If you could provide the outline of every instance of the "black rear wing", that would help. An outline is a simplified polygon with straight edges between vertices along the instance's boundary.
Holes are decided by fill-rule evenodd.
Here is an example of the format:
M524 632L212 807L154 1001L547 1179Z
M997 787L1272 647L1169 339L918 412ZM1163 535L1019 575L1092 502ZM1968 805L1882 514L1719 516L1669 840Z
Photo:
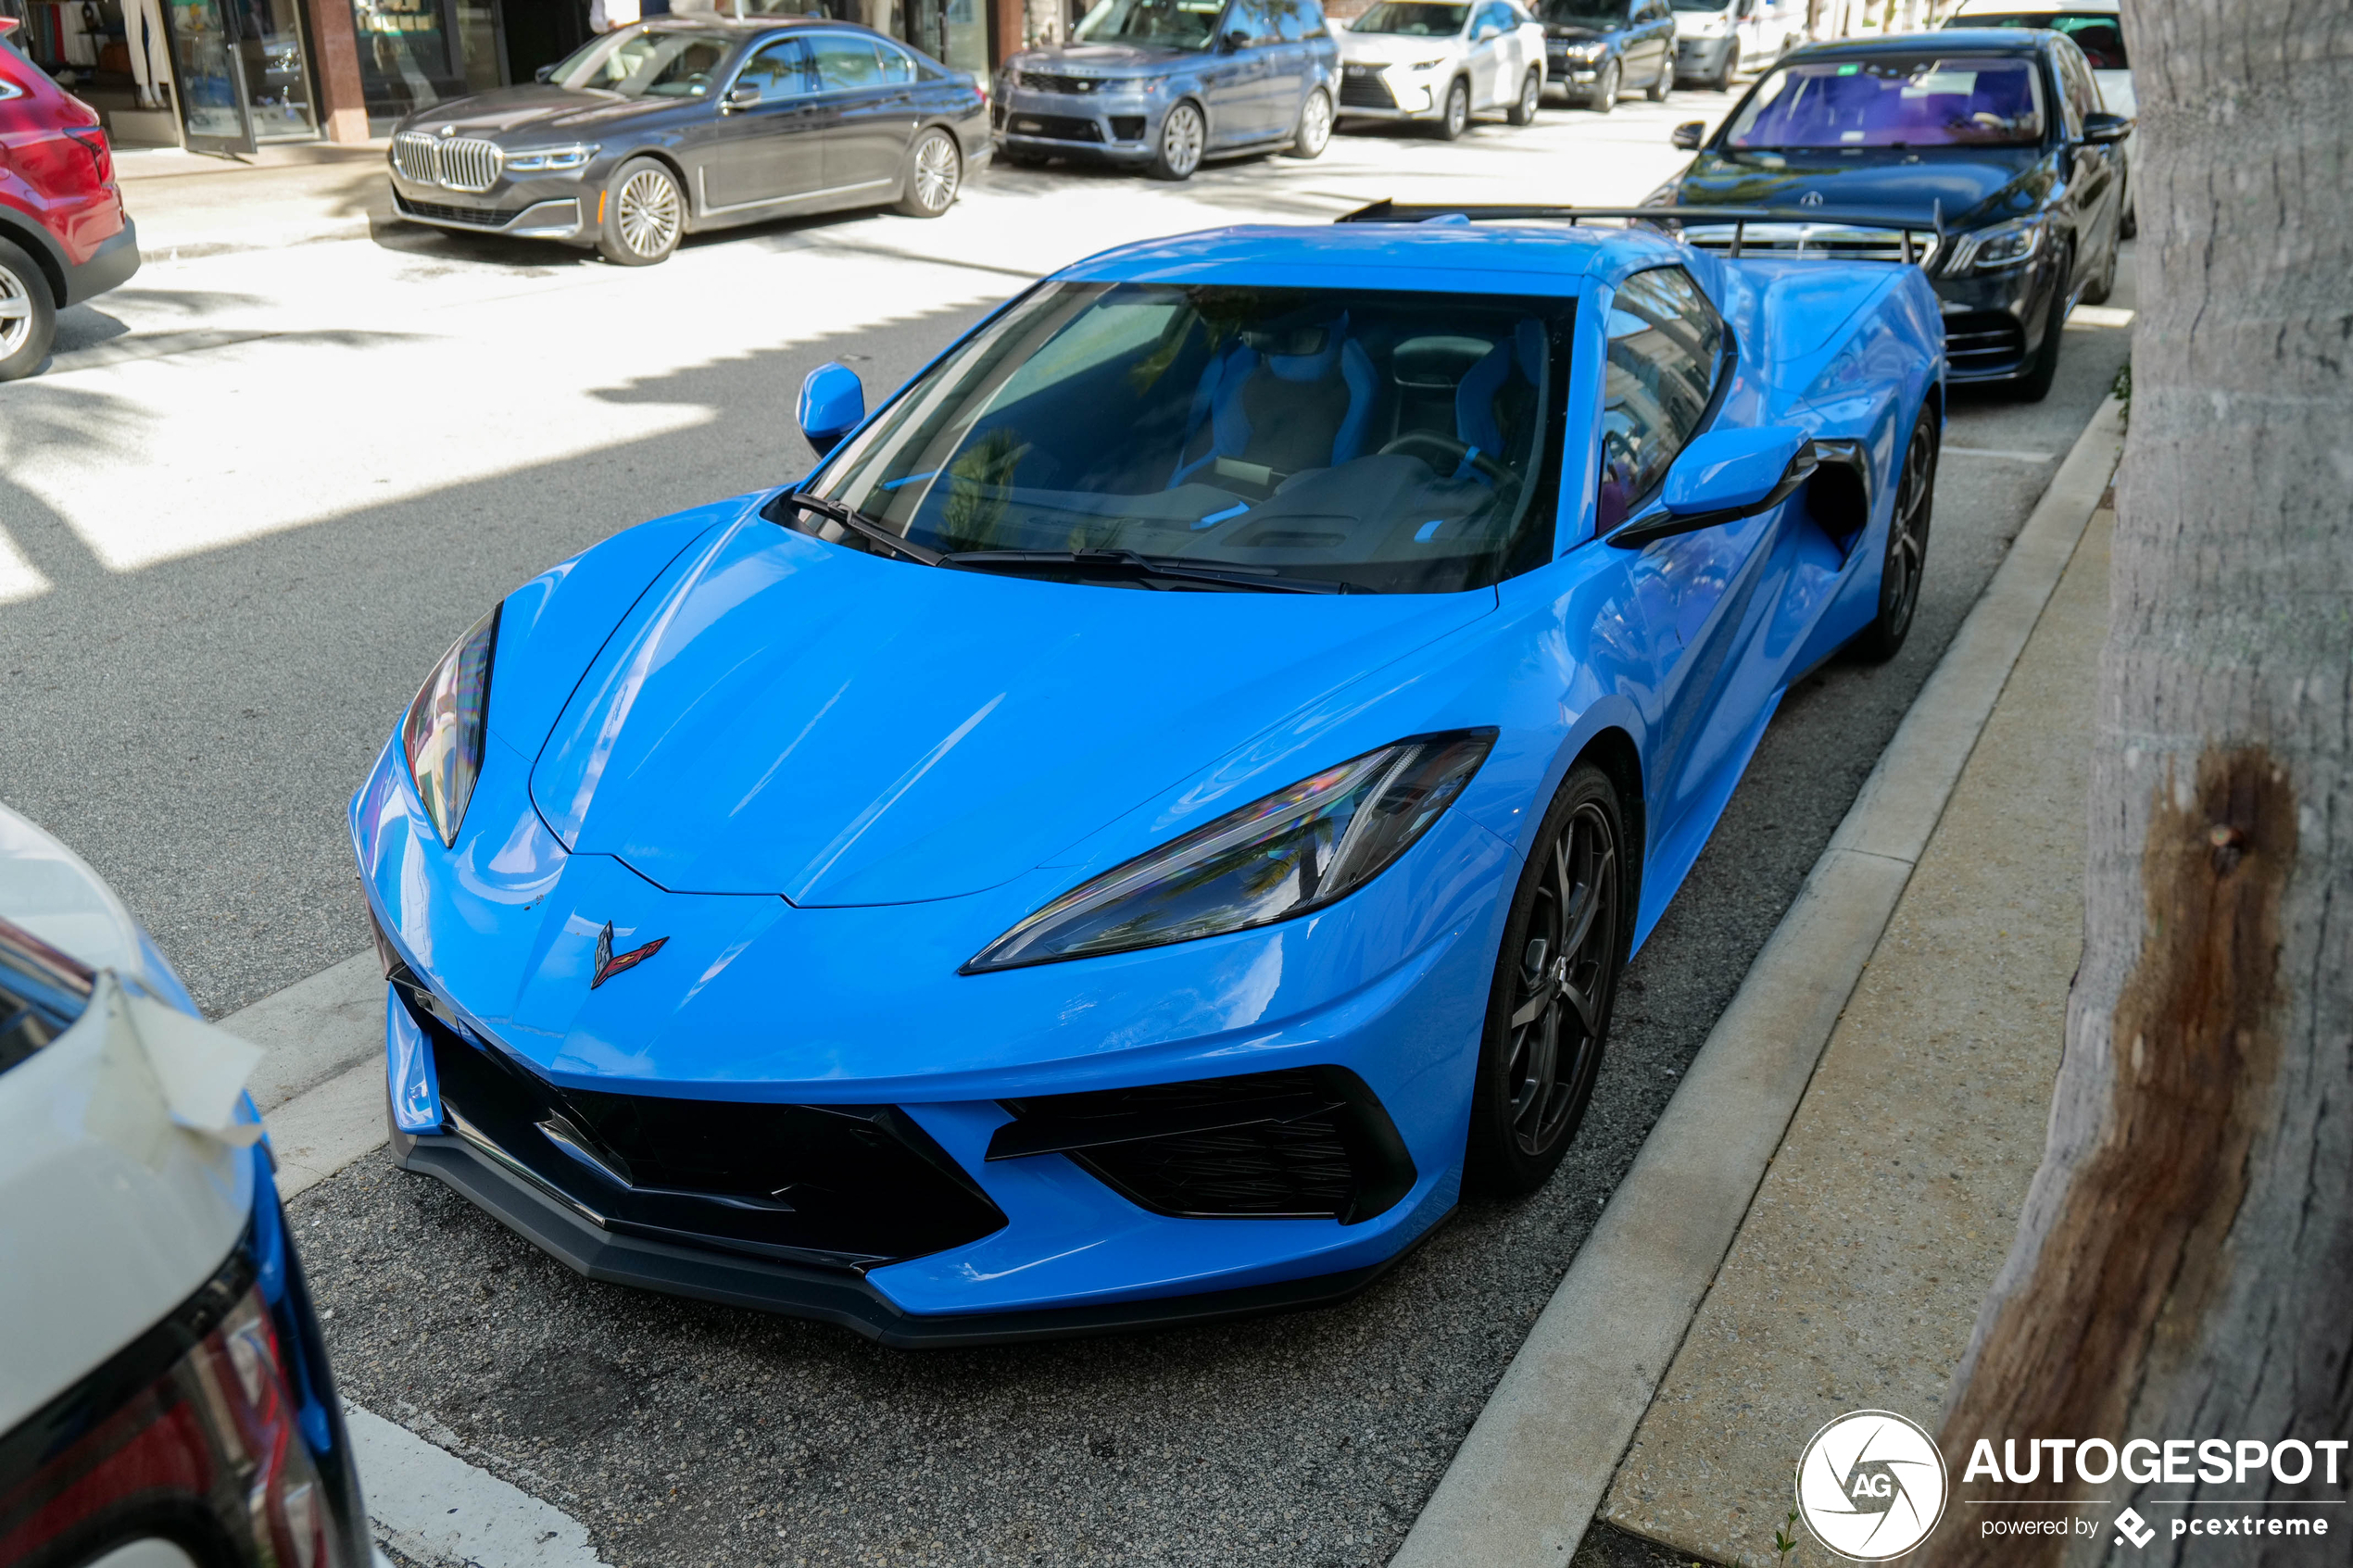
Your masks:
M1406 204L1384 199L1339 217L1339 223L1421 223L1451 217L1472 222L1559 222L1573 226L1593 220L1642 224L1676 232L1690 227L1730 225L1731 236L1721 247L1730 259L1741 259L1751 225L1773 231L1757 238L1774 254L1798 253L1842 259L1887 260L1924 266L1942 247L1944 235L1940 204L1926 221L1824 207L1756 207L1674 206L1626 207L1583 207L1563 205ZM1822 230L1895 235L1893 245L1857 246ZM1825 241L1808 253L1807 242L1816 238Z

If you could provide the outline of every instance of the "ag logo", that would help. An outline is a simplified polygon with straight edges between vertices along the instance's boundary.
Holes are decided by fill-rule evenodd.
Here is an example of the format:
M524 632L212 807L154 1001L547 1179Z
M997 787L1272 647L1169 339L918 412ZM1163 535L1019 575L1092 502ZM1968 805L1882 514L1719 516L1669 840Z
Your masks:
M1941 1454L1928 1433L1908 1419L1884 1411L1860 1411L1834 1419L1815 1435L1801 1458L1796 1477L1796 1502L1801 1514L1817 1537L1838 1555L1874 1562L1899 1556L1922 1542L1939 1521L1947 1498L1947 1478Z

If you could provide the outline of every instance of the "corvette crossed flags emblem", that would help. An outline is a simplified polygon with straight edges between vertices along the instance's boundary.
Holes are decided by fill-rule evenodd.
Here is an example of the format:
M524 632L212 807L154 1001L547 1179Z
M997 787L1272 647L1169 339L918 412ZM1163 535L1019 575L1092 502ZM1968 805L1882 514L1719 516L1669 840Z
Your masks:
M629 951L616 954L613 949L614 925L609 920L598 935L595 952L595 965L590 982L590 990L600 987L606 981L635 967L651 958L666 944L667 936L660 937Z

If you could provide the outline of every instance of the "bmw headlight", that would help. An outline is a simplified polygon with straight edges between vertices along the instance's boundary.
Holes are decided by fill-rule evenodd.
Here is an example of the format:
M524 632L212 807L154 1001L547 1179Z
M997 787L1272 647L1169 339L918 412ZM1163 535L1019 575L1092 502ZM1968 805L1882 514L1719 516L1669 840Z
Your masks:
M598 150L597 144L574 144L566 146L538 148L509 153L504 159L504 169L510 173L532 173L573 170L584 167Z
M2020 264L2033 257L2039 251L2047 226L2041 218L2030 218L1998 225L1973 234L1963 236L1949 267L1949 271L1994 270Z
M1423 834L1467 784L1493 745L1495 730L1478 729L1408 738L1331 767L1230 813L1088 882L1028 917L968 961L959 972L972 973L1170 944L1274 923L1328 906L1380 873Z
M402 746L419 797L446 847L453 843L481 770L485 734L487 695L500 611L496 608L451 647L433 670L406 714L401 730Z

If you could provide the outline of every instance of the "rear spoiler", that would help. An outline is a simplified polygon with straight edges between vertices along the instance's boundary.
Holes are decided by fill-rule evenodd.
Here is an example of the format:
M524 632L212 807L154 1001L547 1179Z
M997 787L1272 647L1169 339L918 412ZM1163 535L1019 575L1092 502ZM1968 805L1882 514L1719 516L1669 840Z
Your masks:
M1928 235L1923 256L1940 248L1944 233L1940 202L1926 221L1831 207L1581 207L1564 205L1443 205L1403 204L1385 199L1337 218L1338 223L1421 223L1452 217L1466 222L1551 221L1575 226L1590 219L1679 227L1728 223L1734 229L1727 255L1739 260L1749 224L1789 224L1874 230L1900 234L1903 261L1914 262L1914 234Z

